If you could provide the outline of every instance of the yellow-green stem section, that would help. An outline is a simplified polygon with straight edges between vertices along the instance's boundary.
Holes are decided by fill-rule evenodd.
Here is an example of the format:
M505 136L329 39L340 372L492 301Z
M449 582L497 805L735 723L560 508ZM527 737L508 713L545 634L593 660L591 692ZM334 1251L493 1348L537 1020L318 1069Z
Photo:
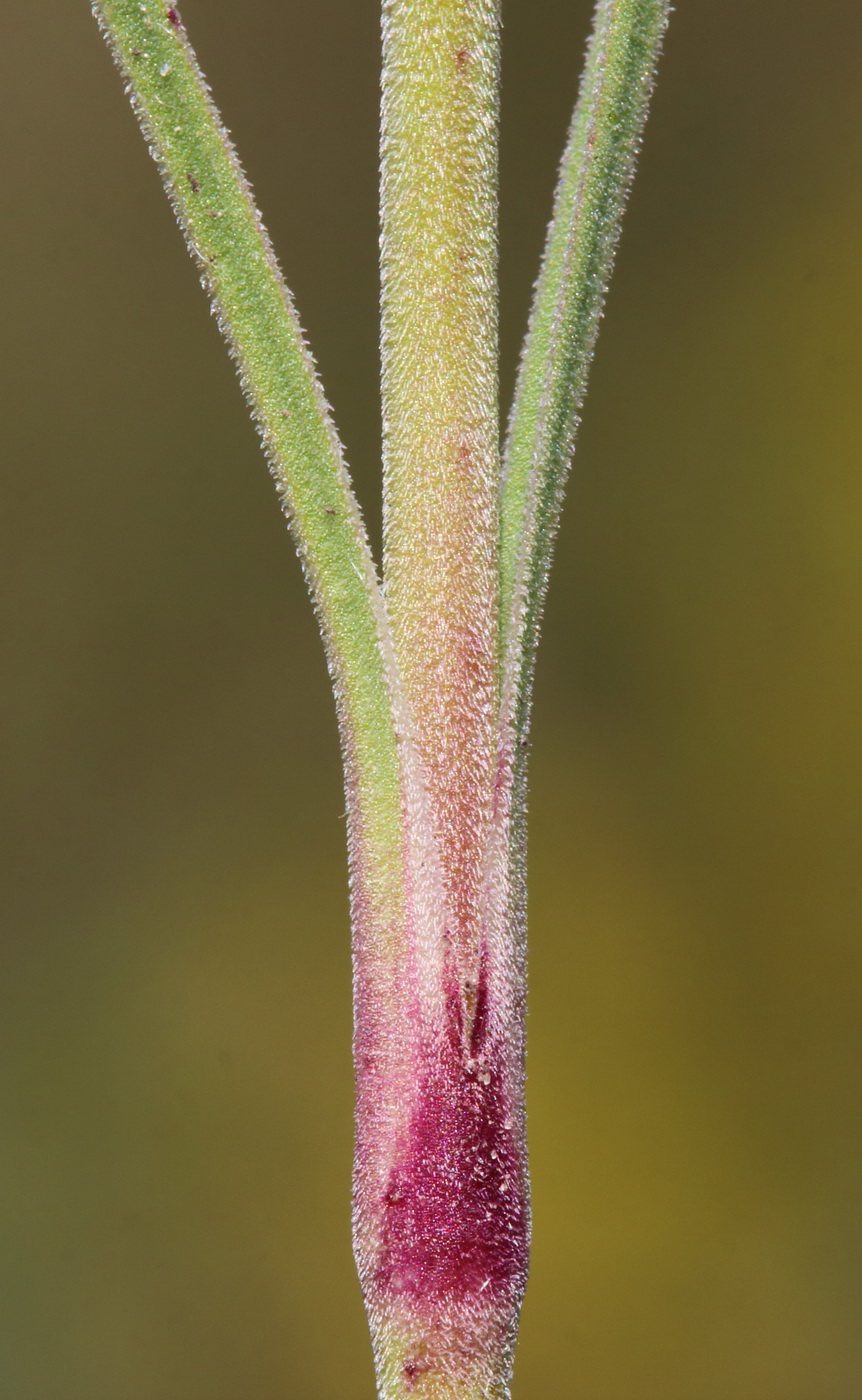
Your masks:
M377 955L385 963L395 958L404 924L402 800L385 646L385 622L374 569L334 428L294 309L238 161L199 70L176 8L157 0L99 0L93 7L127 85L137 114L235 360L287 514L318 613L335 688L345 756L354 876L361 871L366 934L378 942Z
M384 454L385 594L399 670L414 721L440 849L455 954L467 981L478 952L477 905L493 782L497 639L498 456L496 267L498 0L385 0L381 175L382 261L382 375Z

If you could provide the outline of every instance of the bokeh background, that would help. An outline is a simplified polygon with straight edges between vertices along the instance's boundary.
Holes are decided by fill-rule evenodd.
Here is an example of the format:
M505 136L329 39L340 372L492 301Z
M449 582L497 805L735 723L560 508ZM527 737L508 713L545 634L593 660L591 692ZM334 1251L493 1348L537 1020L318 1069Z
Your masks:
M856 0L679 0L601 339L554 573L537 685L531 814L530 1112L535 1200L535 1259L515 1379L518 1400L855 1400L862 1391L862 640L862 12ZM0 779L0 1393L12 1400L372 1400L371 1364L348 1238L351 1134L350 991L343 811L332 702L299 571L226 357L85 0L5 5L0 21L2 372ZM250 172L334 403L373 534L379 535L375 172L378 23L376 0L186 0L183 13ZM505 0L502 228L504 387L507 398L590 14L586 0Z

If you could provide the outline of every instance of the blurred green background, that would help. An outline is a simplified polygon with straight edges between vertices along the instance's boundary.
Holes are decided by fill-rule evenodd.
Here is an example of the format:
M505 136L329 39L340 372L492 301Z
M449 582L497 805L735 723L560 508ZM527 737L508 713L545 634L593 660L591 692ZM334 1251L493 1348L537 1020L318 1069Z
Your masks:
M862 392L862 12L856 0L679 0L600 344L554 575L537 686L531 814L530 1100L535 1201L534 1262L516 1378L516 1400L855 1400L862 1391ZM372 1400L371 1366L348 1240L351 1131L350 992L343 814L332 701L299 571L226 357L85 0L6 6L0 19L3 310L0 703L2 927L0 942L0 1394L12 1400ZM375 537L379 533L375 182L378 21L376 0L186 0L184 15L254 183L324 375ZM585 0L505 0L502 231L504 385L507 396L590 14Z

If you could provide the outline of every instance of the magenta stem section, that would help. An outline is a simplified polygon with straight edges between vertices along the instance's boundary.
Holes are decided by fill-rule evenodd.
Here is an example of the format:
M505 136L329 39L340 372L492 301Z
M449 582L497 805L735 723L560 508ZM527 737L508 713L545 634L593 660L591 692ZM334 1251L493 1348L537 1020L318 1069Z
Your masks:
M355 1183L355 1250L374 1343L380 1392L384 1400L466 1400L470 1397L506 1397L521 1303L527 1278L529 1243L529 1198L524 1130L522 1033L511 1025L511 997L495 995L495 961L490 943L482 957L472 1017L465 1019L460 977L451 957L442 961L442 1012L430 1022L421 1005L404 1000L399 1016L399 1064L375 1042L374 1020L360 1017L356 1044L359 1087L358 1144Z

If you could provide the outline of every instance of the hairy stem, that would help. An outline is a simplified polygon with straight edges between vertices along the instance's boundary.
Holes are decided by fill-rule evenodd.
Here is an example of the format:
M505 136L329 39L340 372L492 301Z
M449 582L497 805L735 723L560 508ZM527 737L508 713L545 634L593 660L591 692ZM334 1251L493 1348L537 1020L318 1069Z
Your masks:
M506 854L499 860L496 699L498 686L498 492L496 217L499 12L496 0L383 0L384 47L381 162L385 593L397 660L427 792L438 893L436 915L414 927L415 959L402 996L402 1073L373 1081L359 1045L359 1136L355 1204L355 1246L374 1342L382 1400L505 1400L526 1271L529 1227L523 1113L523 997L508 925Z
M493 787L497 636L498 479L496 214L497 200L498 0L385 0L383 11L383 77L381 179L385 589L400 674L412 712L441 855L454 956L465 984L475 984L479 951L478 899Z

